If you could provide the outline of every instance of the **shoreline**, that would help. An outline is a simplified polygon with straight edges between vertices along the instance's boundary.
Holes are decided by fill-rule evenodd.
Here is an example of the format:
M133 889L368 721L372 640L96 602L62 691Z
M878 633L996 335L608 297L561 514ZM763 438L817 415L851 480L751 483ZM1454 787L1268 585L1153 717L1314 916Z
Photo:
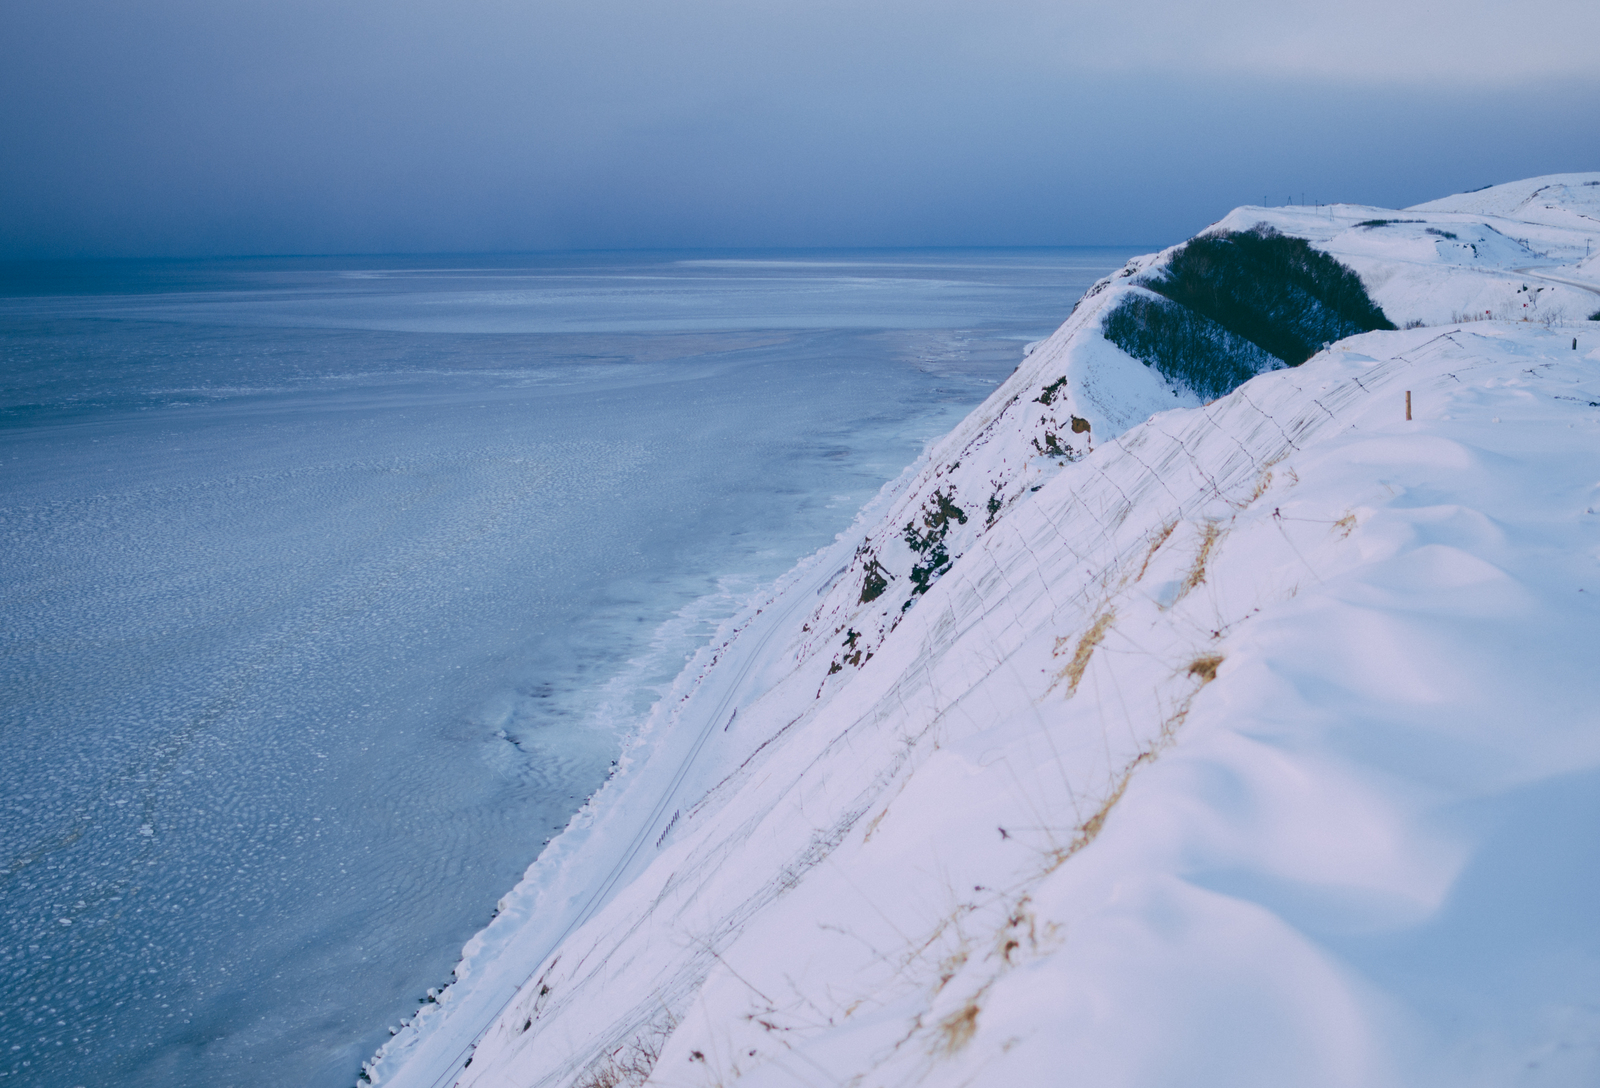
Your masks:
M410 1018L362 1067L362 1083L433 1088L463 1070L474 1046L504 1009L514 1002L541 963L655 858L675 822L668 804L694 793L696 758L720 722L726 731L736 721L737 700L763 679L746 675L770 641L797 614L813 606L848 568L850 556L871 527L911 487L928 463L936 439L894 479L884 484L832 543L804 558L776 580L750 594L688 661L623 745L615 771L547 844L516 885L500 898L494 918L464 945L454 980ZM744 659L746 671L724 691L706 696L704 685L715 666ZM655 767L676 756L680 761L669 774ZM685 721L692 723L692 741L676 735ZM658 829L663 840L646 849ZM622 835L624 842L604 842Z
M1569 327L1560 291L1542 297L1484 255L1518 261L1531 244L1440 207L1427 221L1341 206L1315 218L1324 249L1298 268L1333 268L1321 329L1352 279L1376 317L1289 361L1265 349L1255 374L1206 401L1103 331L1117 306L1158 310L1181 246L1137 259L1094 286L1055 333L851 526L729 627L674 704L658 705L632 790L621 791L580 842L566 875L577 886L563 903L530 901L529 925L548 932L500 959L489 944L456 1030L421 1034L428 1051L385 1052L376 1084L642 1084L661 1061L697 1083L790 1084L800 1063L836 1082L895 1071L890 1080L955 1085L1004 1074L1032 1084L1068 1066L1113 1082L1168 1083L1193 1058L1184 1033L1199 1022L1232 1041L1206 1052L1238 1074L1264 1060L1285 1082L1387 1083L1403 1069L1455 1070L1450 1027L1511 1017L1518 1040L1496 1050L1492 1065L1518 1068L1520 1047L1579 1048L1596 1021L1552 1028L1493 986L1465 1014L1439 1001L1429 974L1384 976L1388 946L1334 938L1373 931L1403 947L1441 925L1470 977L1495 978L1494 952L1452 931L1447 910L1458 890L1495 918L1508 907L1469 877L1521 861L1528 844L1498 842L1462 812L1507 805L1528 820L1565 778L1594 771L1582 714L1523 720L1528 669L1562 679L1562 705L1586 705L1578 639L1587 524L1526 481L1558 479L1562 503L1581 490L1592 329ZM1250 252L1306 252L1301 209L1239 208L1202 236ZM1476 299L1503 317L1479 326L1425 320ZM1581 963L1538 991L1556 1001L1584 992ZM1561 528L1560 569L1521 541ZM1580 938L1577 900L1546 941ZM1543 229L1547 248L1571 250L1578 231ZM567 920L531 920L537 907L565 906ZM1402 1040L1394 1009L1423 1034ZM1503 631L1521 631L1514 664Z

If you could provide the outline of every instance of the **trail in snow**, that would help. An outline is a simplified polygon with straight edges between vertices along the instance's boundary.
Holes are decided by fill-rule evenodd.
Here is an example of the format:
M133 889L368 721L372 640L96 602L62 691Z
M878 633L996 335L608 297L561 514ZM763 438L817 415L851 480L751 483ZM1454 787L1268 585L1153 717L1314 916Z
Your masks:
M1553 275L1543 271L1526 268L1519 268L1514 271L1536 278L1579 288L1594 294L1600 294L1600 284L1574 278Z

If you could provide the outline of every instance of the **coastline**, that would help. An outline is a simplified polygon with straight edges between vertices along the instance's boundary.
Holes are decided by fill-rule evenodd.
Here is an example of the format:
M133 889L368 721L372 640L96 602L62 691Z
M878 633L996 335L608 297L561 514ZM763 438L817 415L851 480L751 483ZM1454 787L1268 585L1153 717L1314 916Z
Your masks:
M1519 495L1518 473L1575 484L1576 432L1535 447L1541 416L1511 409L1535 401L1590 432L1597 421L1560 388L1583 383L1594 335L1562 318L1363 333L1324 346L1302 369L1271 369L1206 405L1090 333L1173 257L1176 246L1104 279L996 392L923 457L920 470L851 529L725 635L659 728L679 725L637 773L662 785L610 848L618 863L539 960L520 956L497 1021L472 1025L470 1084L641 1083L661 1061L701 1082L791 1083L797 1060L837 1078L895 1069L899 1078L957 1084L993 1065L1035 1080L1066 1058L1039 996L1075 992L1058 933L1070 923L1160 944L1164 912L1177 911L1206 945L1194 954L1237 958L1232 997L1245 1006L1276 993L1283 1036L1273 1042L1236 1017L1230 1061L1258 1053L1288 1077L1312 1054L1330 1059L1331 1083L1386 1082L1429 1059L1394 1051L1382 1017L1400 999L1435 1032L1456 1015L1427 997L1428 978L1398 982L1404 998L1376 995L1359 948L1333 963L1321 922L1281 902L1278 883L1348 888L1327 907L1355 926L1399 933L1442 911L1482 832L1443 814L1590 769L1594 754L1565 721L1491 731L1518 697L1518 683L1492 667L1414 712L1405 670L1443 655L1477 659L1498 636L1476 620L1527 627L1524 602L1537 600L1560 631L1583 621L1538 561L1471 527L1481 520L1526 529L1548 515ZM1373 226L1453 220L1384 219L1341 205L1332 251L1355 264L1393 317L1461 303L1441 283L1526 308L1511 267L1456 267L1469 246L1442 228L1371 236ZM1206 995L1186 975L1200 960L1099 953L1091 986L1124 1011L1111 1034L1130 1046L1152 1014L1139 1011L1165 978L1189 997L1156 1016L1176 1040ZM1494 585L1458 631L1432 627L1401 667L1330 677L1323 665L1420 608L1450 611L1454 585ZM466 1024L455 1063L387 1052L371 1077L378 1084L445 1084L469 1063ZM1293 693L1310 682L1331 686L1352 730L1368 715L1380 718L1353 769L1318 705ZM1371 825L1365 839L1310 858L1277 852L1275 827L1307 835L1344 817ZM1185 1062L1176 1042L1156 1059L1088 1037L1089 1066L1114 1079ZM1223 768L1271 819L1244 821L1207 806L1206 767ZM1431 731L1447 756L1425 769L1380 739L1392 728ZM1470 467L1493 484L1452 476L1446 529L1404 496L1439 491L1438 471ZM1244 208L1212 230L1302 226L1310 211ZM1553 676L1576 677L1572 637L1538 640ZM703 747L732 708L745 710L727 746ZM1274 765L1308 781L1303 797L1273 791ZM1501 1066L1544 1029L1522 1018ZM1507 763L1487 776L1469 752L1489 744ZM1376 614L1338 610L1375 594L1398 602ZM1568 678L1562 700L1576 708L1587 685ZM1117 905L1122 886L1139 886L1144 906ZM998 952L972 947L971 929L992 933ZM1580 1047L1591 1025L1576 1020L1563 1037ZM1405 430L1388 402L1406 385ZM1331 611L1342 641L1317 641ZM655 832L660 864L638 861ZM1411 426L1411 392L1430 407ZM1415 782L1391 797L1378 782ZM1466 1020L1496 1015L1488 998ZM852 547L842 578L827 572ZM1559 992L1583 986L1575 967Z
M672 830L674 801L699 796L714 785L715 770L695 763L719 724L728 730L740 696L755 693L771 677L748 675L770 643L839 579L865 534L906 493L929 463L933 441L927 449L859 511L848 528L771 584L753 593L690 659L625 744L612 775L571 818L498 905L495 918L463 947L454 982L421 1008L363 1068L363 1082L385 1085L439 1085L464 1068L474 1046L498 1014L515 1001L542 962L655 858L663 842L651 843L658 830L663 838ZM732 667L740 676L708 692L704 684L720 663L719 682ZM725 754L704 762L720 768Z
M504 261L493 273L435 274L446 262L377 261L377 280L307 261L290 292L195 279L132 301L114 292L106 320L81 299L66 326L13 320L7 341L18 379L7 400L14 622L7 720L26 745L6 771L13 795L51 791L52 801L18 809L10 828L33 863L6 888L20 986L75 1012L15 1037L0 1072L45 1074L48 1083L202 1081L257 1076L328 1086L348 1084L398 1019L413 1013L553 834L604 780L623 737L742 600L835 536L872 497L1014 366L1017 346L1051 324L1056 308L1125 254L917 254L911 279L894 254L853 254L832 265L678 272L672 254L596 258L574 282L572 262ZM371 324L389 327L401 310L473 323L509 276L578 322L584 298L625 294L639 263L660 265L655 312L705 325L770 315L824 325L771 333L467 335L305 327L307 293L340 295L331 311L361 309L375 290L388 299ZM93 972L128 975L127 987L79 986ZM49 852L79 819L93 828L62 851ZM223 286L228 303L204 321L191 320Z

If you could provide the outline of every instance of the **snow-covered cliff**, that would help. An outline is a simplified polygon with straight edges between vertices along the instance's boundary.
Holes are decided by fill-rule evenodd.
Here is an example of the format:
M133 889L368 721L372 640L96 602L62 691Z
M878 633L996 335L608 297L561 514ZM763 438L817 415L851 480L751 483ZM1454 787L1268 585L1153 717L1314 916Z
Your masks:
M1349 335L1292 367L1267 347L1242 348L1258 376L1212 402L1106 339L1106 321L1132 298L1169 310L1181 247L1135 261L1095 288L995 394L864 511L855 528L730 624L657 709L612 781L551 845L465 954L456 983L406 1027L368 1072L384 1086L1150 1084L1594 1084L1600 1073L1600 490L1600 255L1600 174L1543 177L1397 211L1355 206L1238 209L1205 234L1300 239L1357 273L1395 330Z

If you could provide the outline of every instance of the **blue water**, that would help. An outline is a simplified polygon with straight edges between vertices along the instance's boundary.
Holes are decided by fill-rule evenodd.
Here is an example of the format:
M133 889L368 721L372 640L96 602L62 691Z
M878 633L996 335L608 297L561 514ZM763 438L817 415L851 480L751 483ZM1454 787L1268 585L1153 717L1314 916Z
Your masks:
M0 814L0 1085L352 1085L362 1062L449 968L547 839L604 779L622 737L707 633L747 594L832 538L867 498L990 391L1091 283L1134 251L1097 250L247 260L0 266Z

